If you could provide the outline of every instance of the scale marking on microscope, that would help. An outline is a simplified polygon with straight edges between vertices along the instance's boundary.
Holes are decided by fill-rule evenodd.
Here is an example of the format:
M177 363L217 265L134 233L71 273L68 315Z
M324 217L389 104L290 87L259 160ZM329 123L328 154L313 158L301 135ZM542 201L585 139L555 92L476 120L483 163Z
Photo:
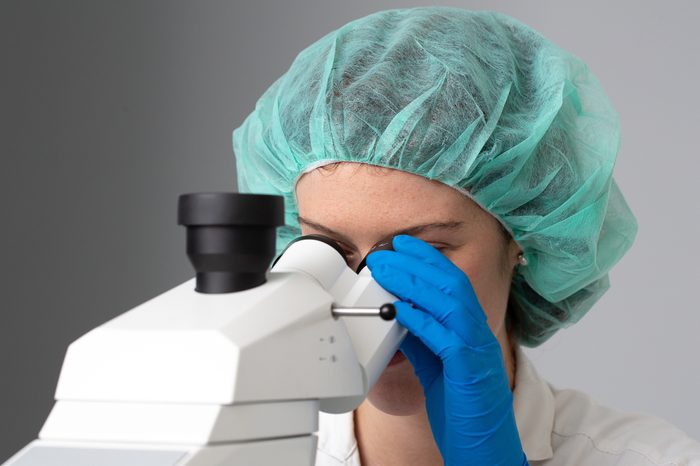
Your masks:
M333 354L329 357L320 356L318 361L325 361L336 362L337 358L335 354ZM334 335L330 335L327 340L329 344L333 344L335 341L335 337ZM325 342L327 338L321 337L319 338L320 342Z

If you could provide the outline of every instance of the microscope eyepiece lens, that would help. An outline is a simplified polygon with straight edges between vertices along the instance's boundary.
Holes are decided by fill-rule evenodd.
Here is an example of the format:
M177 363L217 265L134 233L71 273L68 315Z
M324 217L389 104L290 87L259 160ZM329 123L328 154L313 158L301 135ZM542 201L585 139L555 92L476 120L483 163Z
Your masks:
M366 260L368 255L375 251L382 250L393 250L392 242L393 238L386 238L381 240L374 245L368 252L359 264L355 271L358 275L362 269L366 266Z
M245 290L261 285L265 282L265 274L275 252L276 234L276 227L284 225L284 202L282 196L219 192L217 193L194 193L180 195L178 206L178 224L187 226L187 254L196 271L196 291L204 293L226 293Z

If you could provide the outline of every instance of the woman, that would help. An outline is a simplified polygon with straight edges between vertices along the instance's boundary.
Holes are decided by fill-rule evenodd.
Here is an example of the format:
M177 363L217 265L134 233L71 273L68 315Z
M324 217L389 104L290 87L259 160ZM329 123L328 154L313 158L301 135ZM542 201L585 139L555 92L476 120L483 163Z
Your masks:
M399 298L396 317L410 333L360 408L343 415L321 414L317 465L525 465L700 465L700 445L660 419L622 413L597 405L581 392L554 389L539 377L519 346L535 346L582 317L609 287L608 271L632 245L637 225L611 175L619 144L618 118L596 79L580 61L519 22L500 14L435 7L384 11L356 20L318 40L298 55L290 69L267 90L233 138L240 191L285 195L287 225L278 232L278 253L293 237L314 232L326 235L341 243L353 268L379 242L390 240L394 250L371 252L366 261L376 281Z

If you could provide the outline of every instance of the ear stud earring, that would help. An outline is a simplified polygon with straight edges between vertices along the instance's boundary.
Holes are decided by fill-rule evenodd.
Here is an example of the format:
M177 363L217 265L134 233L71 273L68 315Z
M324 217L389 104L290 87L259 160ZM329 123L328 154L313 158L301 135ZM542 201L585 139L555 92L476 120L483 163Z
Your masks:
M522 266L526 266L528 265L528 261L527 258L525 258L523 253L519 253L517 257L519 265Z

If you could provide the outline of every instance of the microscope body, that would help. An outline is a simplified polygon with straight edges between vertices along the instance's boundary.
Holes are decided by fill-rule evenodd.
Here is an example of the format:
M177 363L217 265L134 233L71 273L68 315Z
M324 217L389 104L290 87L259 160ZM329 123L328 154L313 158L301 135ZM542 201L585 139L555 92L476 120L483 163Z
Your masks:
M397 299L374 282L367 268L356 274L332 246L320 241L308 240L292 244L265 275L266 283L240 292L207 294L196 291L194 278L91 330L69 346L57 386L55 404L37 439L11 458L4 466L172 466L259 465L312 466L315 462L319 410L336 414L357 408L398 347L407 331L395 321L384 321L375 316L336 317L333 307L377 307Z

